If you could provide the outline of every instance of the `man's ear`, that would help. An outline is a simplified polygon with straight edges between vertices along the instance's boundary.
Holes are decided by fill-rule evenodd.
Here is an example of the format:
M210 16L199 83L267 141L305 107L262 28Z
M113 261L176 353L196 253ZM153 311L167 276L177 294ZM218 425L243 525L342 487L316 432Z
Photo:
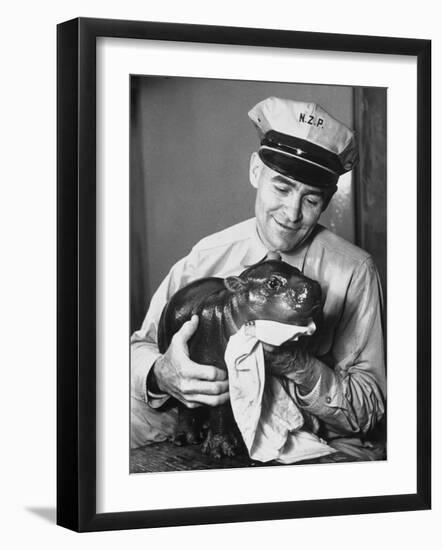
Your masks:
M254 188L258 188L258 182L259 178L263 165L263 164L257 152L253 152L250 159L249 179L251 184Z
M238 276L231 276L226 278L225 278L224 282L225 286L230 292L235 293L243 291L246 288L247 284L245 280Z

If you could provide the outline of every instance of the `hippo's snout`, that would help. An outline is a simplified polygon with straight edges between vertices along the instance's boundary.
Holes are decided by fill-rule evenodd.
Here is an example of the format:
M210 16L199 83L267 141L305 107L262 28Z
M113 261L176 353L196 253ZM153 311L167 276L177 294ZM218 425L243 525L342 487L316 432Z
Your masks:
M321 300L320 287L314 282L304 281L297 284L294 288L290 289L290 293L293 305L296 311L306 314L312 314L321 307Z

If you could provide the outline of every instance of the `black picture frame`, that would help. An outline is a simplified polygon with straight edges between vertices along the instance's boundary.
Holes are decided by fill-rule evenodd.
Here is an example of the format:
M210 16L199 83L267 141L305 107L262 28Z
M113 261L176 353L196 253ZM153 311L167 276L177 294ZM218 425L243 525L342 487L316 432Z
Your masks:
M431 216L431 40L348 35L133 21L79 18L57 25L57 56L57 175L58 185L57 208L57 323L57 524L79 532L90 531L265 520L429 509L431 505L431 289ZM97 37L107 37L253 46L363 53L391 54L416 57L417 63L417 304L417 450L416 493L367 497L217 506L107 513L96 513L96 284L96 109L96 41Z

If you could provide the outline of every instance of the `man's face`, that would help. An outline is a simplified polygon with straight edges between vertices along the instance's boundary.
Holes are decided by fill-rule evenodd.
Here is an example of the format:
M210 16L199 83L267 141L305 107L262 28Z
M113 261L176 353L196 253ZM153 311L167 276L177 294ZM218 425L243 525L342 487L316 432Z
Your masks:
M259 234L263 242L268 249L283 252L289 252L294 250L307 239L316 225L322 212L327 205L330 197L330 192L304 184L282 175L263 164L255 152L251 159L250 176L251 183L257 190L255 212Z

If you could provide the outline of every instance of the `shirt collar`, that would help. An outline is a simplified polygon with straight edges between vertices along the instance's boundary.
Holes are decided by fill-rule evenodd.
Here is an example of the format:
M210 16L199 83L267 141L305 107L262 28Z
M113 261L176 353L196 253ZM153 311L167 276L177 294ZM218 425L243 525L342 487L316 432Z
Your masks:
M256 219L252 225L250 238L248 241L248 246L246 252L242 261L241 262L242 266L245 268L249 267L263 260L267 254L268 250L262 242L260 238L257 230Z
M244 257L240 264L245 268L264 260L268 251L259 236L255 219L253 224L250 238L248 243L248 247ZM304 264L306 255L311 243L312 239L320 226L317 226L307 240L292 252L280 252L282 260L297 268L302 271Z

